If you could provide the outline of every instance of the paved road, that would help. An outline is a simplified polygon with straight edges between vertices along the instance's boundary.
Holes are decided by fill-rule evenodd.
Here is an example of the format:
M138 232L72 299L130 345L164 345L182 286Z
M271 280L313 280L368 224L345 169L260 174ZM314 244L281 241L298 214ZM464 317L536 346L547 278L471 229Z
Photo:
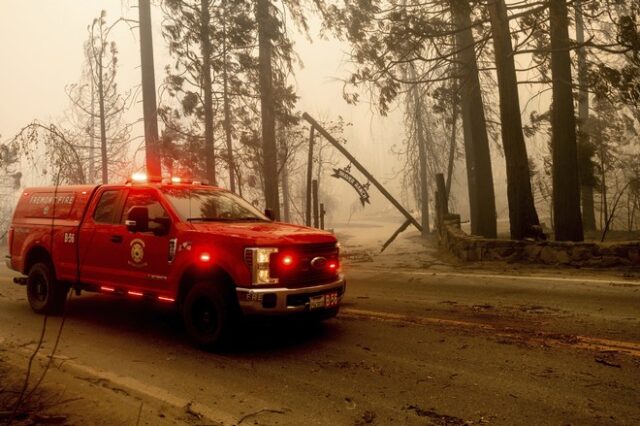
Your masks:
M158 401L165 406L183 406L187 403L203 417L193 421L199 424L309 424L354 425L368 424L447 425L480 424L617 424L640 424L640 282L622 279L510 275L506 273L380 269L370 263L348 266L349 287L344 307L339 317L314 328L277 324L258 324L242 329L242 340L229 353L209 354L191 347L172 311L129 300L92 295L71 298L59 352L68 376L78 380L96 379L89 385ZM10 273L4 268L0 272L0 345L15 353L28 353L40 331L42 318L30 312L23 288L8 284ZM173 422L165 414L144 412L143 423ZM50 320L45 351L51 348L60 319Z

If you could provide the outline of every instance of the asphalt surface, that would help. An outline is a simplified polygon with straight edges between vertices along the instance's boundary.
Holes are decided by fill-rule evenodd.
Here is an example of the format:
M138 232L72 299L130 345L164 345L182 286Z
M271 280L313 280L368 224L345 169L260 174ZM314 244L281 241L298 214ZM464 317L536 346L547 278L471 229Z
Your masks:
M183 423L202 424L317 425L457 425L472 424L601 425L640 424L640 280L550 273L539 275L450 270L429 271L382 267L371 262L347 266L348 290L340 316L319 325L262 322L243 327L234 346L227 353L206 353L190 345L173 310L122 298L85 294L71 297L56 359L56 374L85 383L87 400L105 391L147 402L158 409L144 411L140 424ZM10 271L0 269L0 348L26 360L39 336L43 319L29 309L24 288L10 283ZM50 318L42 354L51 350L61 318ZM192 417L171 418L169 407L187 410ZM94 423L110 424L106 418Z

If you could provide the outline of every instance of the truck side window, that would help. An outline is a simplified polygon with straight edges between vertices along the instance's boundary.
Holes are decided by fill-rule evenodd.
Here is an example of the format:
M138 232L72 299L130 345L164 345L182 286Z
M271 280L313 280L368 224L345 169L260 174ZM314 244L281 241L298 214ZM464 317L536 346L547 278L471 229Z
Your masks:
M161 226L155 219L162 218L168 219L169 215L160 203L155 194L146 191L142 192L135 191L130 191L125 204L123 212L124 212L121 222L124 223L128 211L135 206L142 206L147 207L149 214L149 231L152 232Z
M121 191L119 190L106 190L102 195L96 207L93 217L96 223L100 223L115 224L119 223L119 217L117 216L119 203Z

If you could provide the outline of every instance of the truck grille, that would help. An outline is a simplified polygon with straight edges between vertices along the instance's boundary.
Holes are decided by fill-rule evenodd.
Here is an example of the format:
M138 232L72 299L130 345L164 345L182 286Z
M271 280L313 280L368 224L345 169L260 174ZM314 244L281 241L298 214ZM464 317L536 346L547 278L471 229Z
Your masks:
M310 244L282 247L279 248L279 252L274 254L271 260L271 269L270 273L272 277L278 277L280 285L284 285L290 288L294 288L316 284L325 284L336 280L338 276L338 268L331 270L327 267L319 268L312 266L312 260L316 258L323 258L327 261L339 261L339 250L335 243L323 243L321 244ZM280 260L282 257L288 255L294 257L294 264L290 267L282 267Z

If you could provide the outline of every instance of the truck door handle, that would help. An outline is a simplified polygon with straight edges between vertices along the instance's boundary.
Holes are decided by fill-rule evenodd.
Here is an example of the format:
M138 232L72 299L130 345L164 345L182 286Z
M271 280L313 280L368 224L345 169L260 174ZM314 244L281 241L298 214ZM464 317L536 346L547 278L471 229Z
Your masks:
M123 237L120 235L112 235L111 238L111 242L116 243L121 243L123 241Z

